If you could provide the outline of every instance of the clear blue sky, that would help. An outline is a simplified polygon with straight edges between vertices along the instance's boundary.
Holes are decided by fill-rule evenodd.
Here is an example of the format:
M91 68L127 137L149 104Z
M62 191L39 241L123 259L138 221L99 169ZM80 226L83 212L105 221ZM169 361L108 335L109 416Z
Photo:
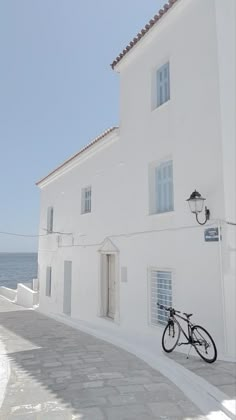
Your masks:
M164 0L98 0L0 0L0 179L0 230L28 234L37 234L39 221L39 191L34 183L105 129L119 123L119 76L110 68L110 64L132 38L160 8L164 4ZM22 238L0 235L0 252L29 252L37 251L37 239Z

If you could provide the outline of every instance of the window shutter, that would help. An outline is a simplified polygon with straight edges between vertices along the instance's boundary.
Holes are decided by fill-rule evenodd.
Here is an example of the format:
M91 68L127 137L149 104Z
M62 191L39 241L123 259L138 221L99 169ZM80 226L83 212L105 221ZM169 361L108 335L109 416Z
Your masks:
M50 207L48 207L47 212L47 232L50 232Z
M47 266L46 273L46 296L50 297L51 295L51 281L52 275L51 277L52 272L52 268L51 266Z
M161 213L162 211L163 196L162 195L162 174L161 167L157 167L155 173L156 171L156 201L157 213Z
M169 63L167 63L161 67L157 72L157 107L161 105L170 99L170 87L169 68Z
M157 71L157 106L159 106L163 103L162 100L163 100L162 97L162 71L161 69Z
M163 192L163 211L165 212L169 210L169 204L168 187L168 175L167 170L168 164L164 164L162 169L163 173L163 186L162 184Z
M87 213L91 212L91 197L92 191L91 186L82 189L81 202L81 213Z
M161 164L155 170L156 200L156 212L161 213L171 211L174 209L173 200L173 165L172 161L168 161Z
M173 188L173 162L171 161L169 161L167 167L167 187L168 203L168 207L169 211L175 210L174 209L174 205Z
M53 231L53 216L54 211L53 207L48 207L47 216L47 231L50 233L54 232Z
M164 93L165 101L168 101L170 98L170 89L169 72L169 63L167 63L163 68L163 76L164 82L163 80L164 86Z
M85 190L83 187L81 194L81 213L83 214L85 211Z

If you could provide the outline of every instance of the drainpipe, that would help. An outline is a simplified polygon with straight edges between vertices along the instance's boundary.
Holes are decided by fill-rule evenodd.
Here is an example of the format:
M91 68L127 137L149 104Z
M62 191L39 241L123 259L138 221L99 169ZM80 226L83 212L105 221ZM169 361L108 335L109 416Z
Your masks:
M222 249L222 243L223 237L221 241L222 226L221 221L222 220L218 220L218 225L219 239L218 244L219 242L219 248L218 246L219 253L220 273L221 292L222 298L222 302L223 322L223 326L224 346L224 350L226 356L228 353L228 339L227 332L226 313L226 306L225 297L224 278L223 262Z

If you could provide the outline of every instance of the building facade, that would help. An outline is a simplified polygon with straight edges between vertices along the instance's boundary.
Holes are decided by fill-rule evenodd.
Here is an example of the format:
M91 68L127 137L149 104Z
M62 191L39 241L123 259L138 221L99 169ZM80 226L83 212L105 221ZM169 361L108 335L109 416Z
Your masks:
M236 91L235 40L236 5L234 0L172 0L135 38L112 64L120 79L120 126L108 130L81 151L39 182L41 195L40 234L48 233L39 239L39 256L40 310L47 313L59 314L86 321L101 329L110 320L120 331L161 336L166 315L157 309L156 300L194 314L196 319L212 333L222 358L235 358L236 278L236 151ZM210 218L205 225L199 225L190 211L186 200L195 188L203 195L210 210ZM204 212L198 216L204 220Z

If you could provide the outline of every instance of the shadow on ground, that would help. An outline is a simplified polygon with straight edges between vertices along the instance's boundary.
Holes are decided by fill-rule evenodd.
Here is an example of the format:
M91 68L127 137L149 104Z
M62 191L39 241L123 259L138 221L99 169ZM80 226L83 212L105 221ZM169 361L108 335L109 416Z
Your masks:
M1 308L0 319L0 337L4 344L11 364L11 375L1 413L1 420L19 419L24 420L32 419L43 420L53 419L114 420L133 419L137 420L172 419L178 420L191 419L202 419L200 412L185 396L182 392L163 376L133 355L108 343L53 320L37 312L6 307L5 312Z

